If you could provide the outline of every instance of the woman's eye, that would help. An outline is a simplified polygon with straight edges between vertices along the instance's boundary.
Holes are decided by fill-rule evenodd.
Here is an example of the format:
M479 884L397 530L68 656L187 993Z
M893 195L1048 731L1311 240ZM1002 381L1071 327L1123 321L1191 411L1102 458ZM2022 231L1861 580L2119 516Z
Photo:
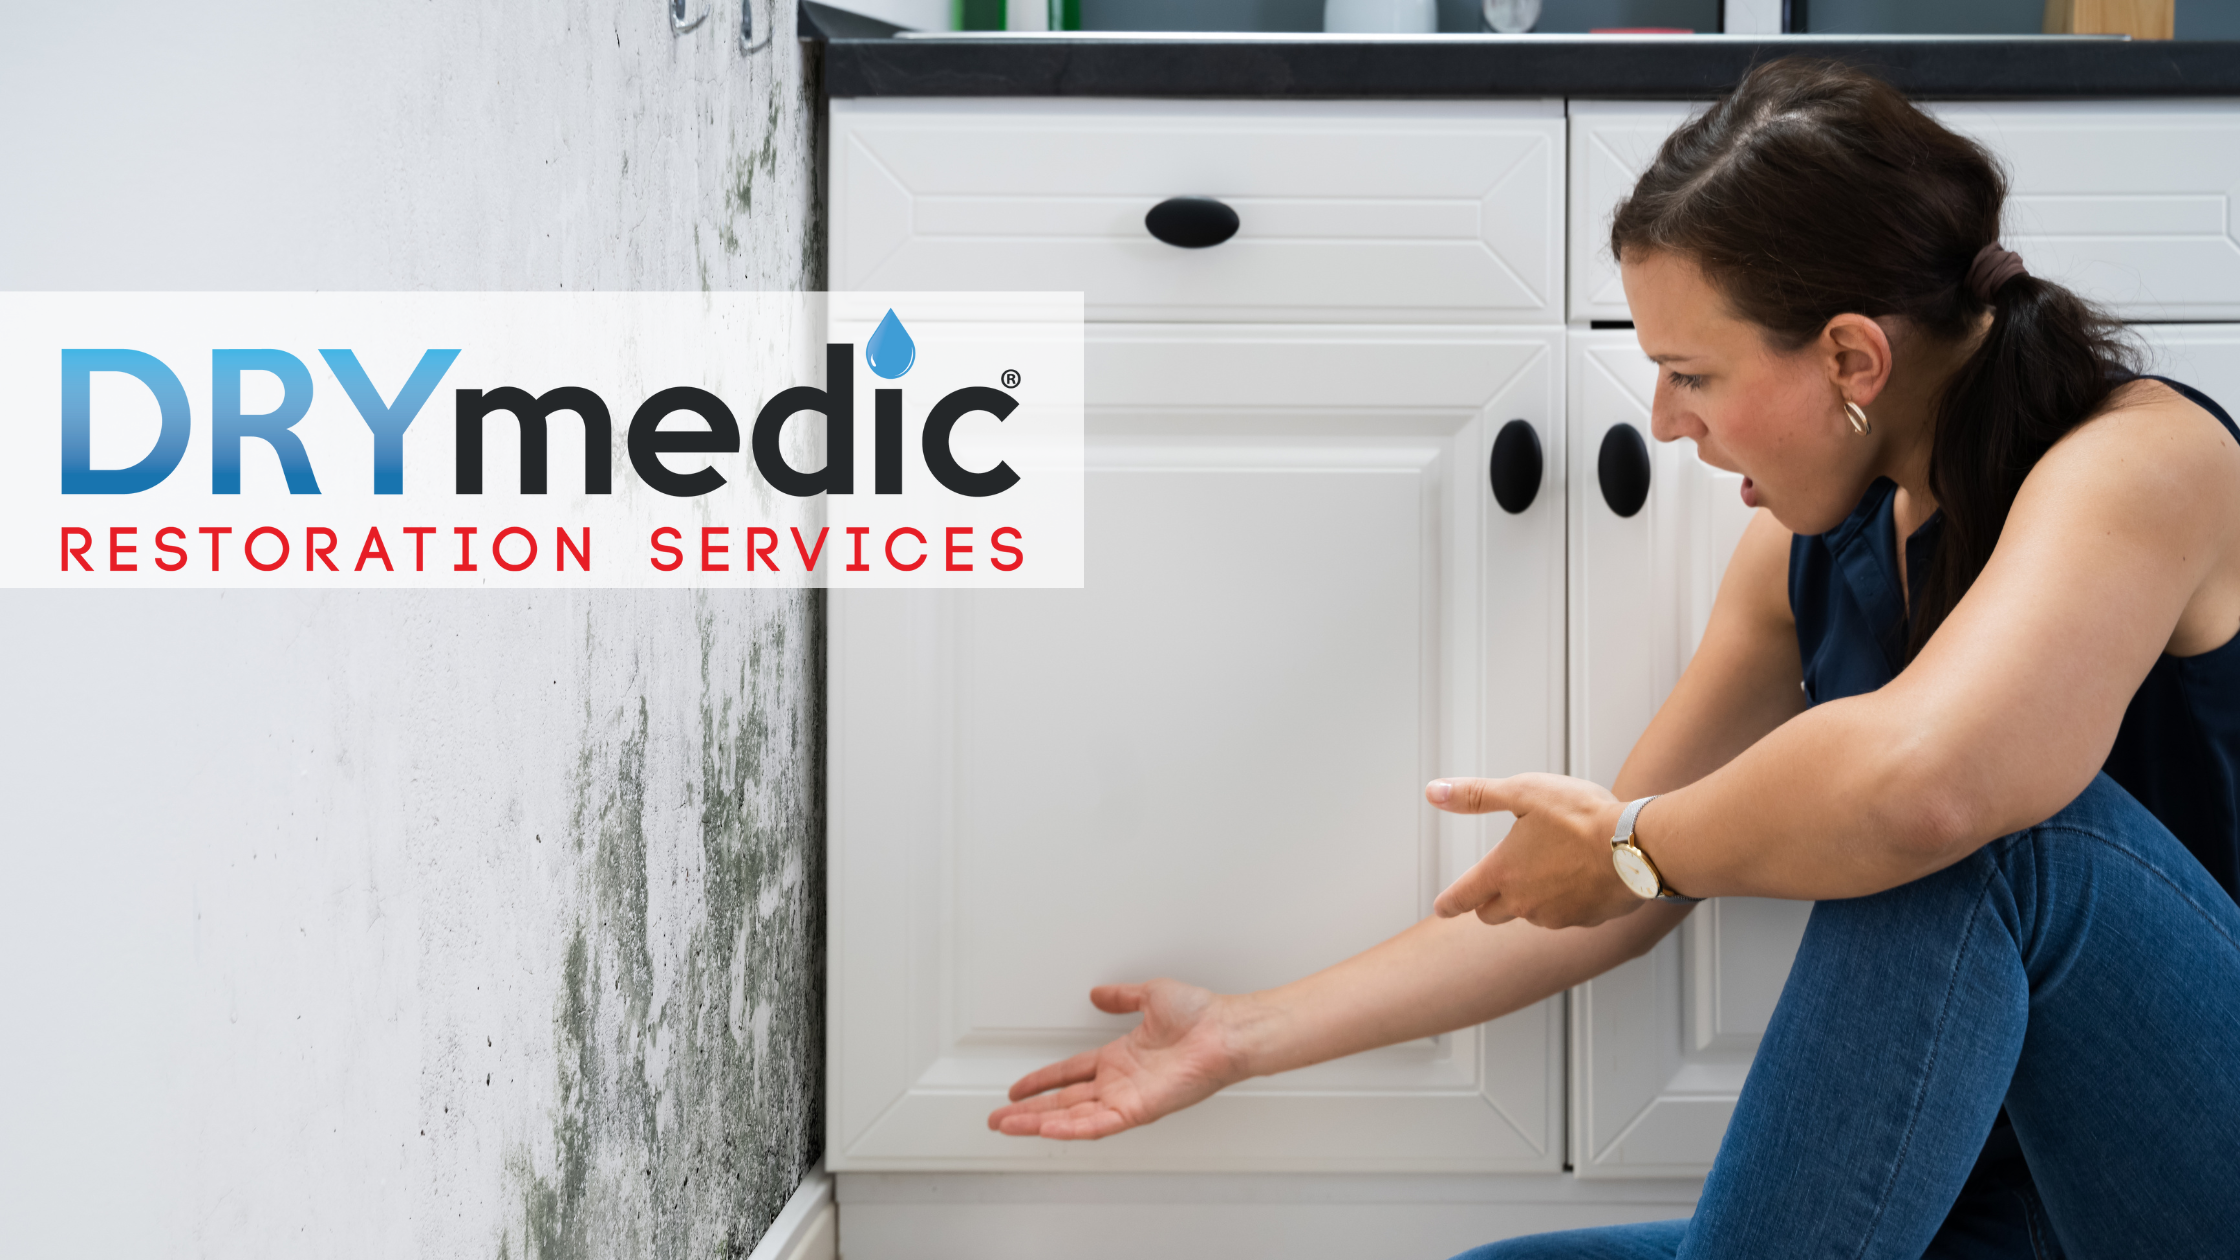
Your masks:
M1701 375L1690 375L1673 372L1668 374L1670 383L1677 388L1689 390L1699 389L1704 379Z

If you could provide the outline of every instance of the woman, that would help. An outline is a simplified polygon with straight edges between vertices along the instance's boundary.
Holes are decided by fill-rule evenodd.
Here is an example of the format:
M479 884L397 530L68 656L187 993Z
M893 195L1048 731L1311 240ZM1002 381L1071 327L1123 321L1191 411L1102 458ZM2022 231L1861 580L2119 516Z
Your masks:
M1659 440L1692 439L1706 463L1744 473L1743 499L1759 509L1732 561L1699 651L1619 774L1616 795L1560 775L1434 781L1426 794L1441 809L1517 815L1505 842L1439 896L1437 916L1365 954L1280 990L1229 998L1165 980L1095 989L1097 1006L1146 1018L1120 1041L1024 1077L989 1124L1007 1133L1090 1139L1157 1118L1237 1080L1472 1024L1517 1009L1645 952L1686 914L1685 894L1808 898L1819 903L1693 1219L1512 1240L1471 1256L2208 1256L2239 1251L2224 1203L2240 1129L2240 622L2240 428L2186 387L2133 374L2108 322L1996 245L2005 183L1984 150L1929 120L1887 85L1843 67L1787 61L1767 65L1670 139L1614 219L1612 238L1642 347L1660 366L1652 423Z

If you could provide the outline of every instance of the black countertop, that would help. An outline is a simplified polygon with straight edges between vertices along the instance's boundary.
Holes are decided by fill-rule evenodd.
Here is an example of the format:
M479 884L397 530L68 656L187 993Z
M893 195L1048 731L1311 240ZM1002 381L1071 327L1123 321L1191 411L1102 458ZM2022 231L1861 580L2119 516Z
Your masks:
M1298 98L1449 98L1530 97L1701 98L1727 91L1752 64L1790 54L1834 58L1869 69L1910 94L1932 98L2240 96L2240 41L2136 41L2101 38L1882 38L1795 36L1439 36L1354 39L1324 36L989 36L894 37L884 25L804 3L801 34L823 44L825 90L830 97L929 96L1012 96Z

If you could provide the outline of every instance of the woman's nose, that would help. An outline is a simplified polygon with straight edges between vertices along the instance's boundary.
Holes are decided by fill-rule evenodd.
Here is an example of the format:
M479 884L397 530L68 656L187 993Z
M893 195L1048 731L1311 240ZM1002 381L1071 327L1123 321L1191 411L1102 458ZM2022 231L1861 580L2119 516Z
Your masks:
M1650 420L1652 436L1660 442L1670 442L1683 437L1693 438L1703 436L1705 429L1700 420L1673 398L1668 387L1660 384L1653 397Z

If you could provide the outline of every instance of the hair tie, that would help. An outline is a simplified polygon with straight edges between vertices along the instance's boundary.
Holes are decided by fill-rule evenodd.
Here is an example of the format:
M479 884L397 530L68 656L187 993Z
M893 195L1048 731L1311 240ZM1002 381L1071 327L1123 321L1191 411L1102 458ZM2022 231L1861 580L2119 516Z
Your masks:
M2006 249L1996 242L1985 246L1976 256L1969 269L1964 283L1968 291L1979 303L1990 304L1997 291L2007 282L2017 276L2027 274L2027 270L2019 254Z

